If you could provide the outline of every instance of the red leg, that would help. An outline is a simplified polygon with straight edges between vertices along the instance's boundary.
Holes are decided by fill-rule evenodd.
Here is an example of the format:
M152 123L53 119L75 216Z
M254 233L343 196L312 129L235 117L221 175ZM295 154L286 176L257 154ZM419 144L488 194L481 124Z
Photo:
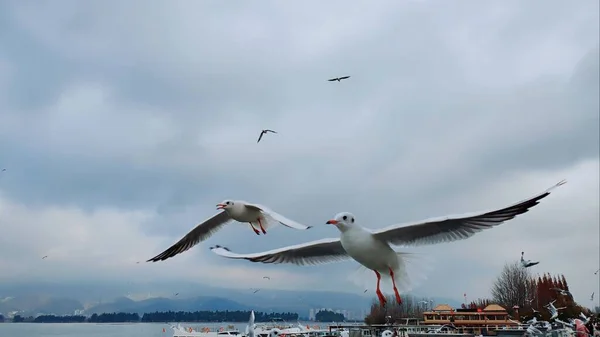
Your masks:
M261 231L262 229L263 234L266 234L266 231L263 226L260 218L257 219L257 220L259 224Z
M381 277L380 273L378 271L374 270L374 271L376 274L377 278L377 282L376 293L380 302L381 307L382 306L385 306L387 301L385 297L382 293L380 289L380 285Z
M258 235L260 235L260 232L255 228L251 222L249 223L253 231Z
M396 286L395 280L394 277L394 273L392 269L393 268L389 268L391 279L392 277L393 289L395 293L395 297L398 304L401 304L402 302L400 295Z

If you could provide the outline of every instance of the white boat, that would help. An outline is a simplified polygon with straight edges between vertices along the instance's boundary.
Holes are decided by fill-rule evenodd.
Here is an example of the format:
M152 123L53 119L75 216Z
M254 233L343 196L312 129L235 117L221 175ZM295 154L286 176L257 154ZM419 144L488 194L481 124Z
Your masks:
M197 329L190 327L184 327L180 324L176 325L178 326L171 325L173 332L173 337L245 337L245 335L242 335L239 330L231 328L229 329L220 328L216 331L206 327Z

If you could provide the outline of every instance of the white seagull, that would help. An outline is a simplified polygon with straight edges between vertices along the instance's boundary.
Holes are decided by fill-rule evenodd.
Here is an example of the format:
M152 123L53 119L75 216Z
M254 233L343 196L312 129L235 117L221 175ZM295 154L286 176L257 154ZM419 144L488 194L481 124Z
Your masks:
M524 268L528 268L533 266L539 264L539 261L525 260L524 257L524 252L522 252L521 258L520 260L521 264Z
M266 234L266 228L279 224L292 228L300 230L305 230L311 227L300 224L277 213L262 205L249 203L244 201L239 201L226 200L216 205L218 209L223 210L197 226L187 234L179 241L160 254L146 261L147 262L153 262L165 260L188 250L200 242L207 239L229 222L234 221L249 223L251 229L258 235L261 235L256 227L260 228L263 234Z
M546 305L546 306L548 310L551 314L551 317L548 319L551 320L556 319L558 316L558 310L561 310L566 308L567 307L556 308L553 304L557 301L555 300Z
M346 212L337 214L334 219L326 222L335 226L340 232L340 238L328 238L259 253L241 254L235 253L224 247L218 245L210 248L214 253L227 258L248 260L252 262L271 263L290 263L298 265L312 265L352 259L374 272L377 278L377 294L381 305L385 305L386 300L380 290L381 274L391 277L397 303L401 303L401 299L396 286L396 281L405 281L408 276L405 269L404 258L408 253L394 251L390 245L399 245L412 246L453 241L467 238L485 229L491 228L526 212L550 194L551 190L566 182L562 181L540 194L510 206L496 210L480 212L470 214L431 219L409 224L394 225L374 231L360 226L356 223L354 215Z

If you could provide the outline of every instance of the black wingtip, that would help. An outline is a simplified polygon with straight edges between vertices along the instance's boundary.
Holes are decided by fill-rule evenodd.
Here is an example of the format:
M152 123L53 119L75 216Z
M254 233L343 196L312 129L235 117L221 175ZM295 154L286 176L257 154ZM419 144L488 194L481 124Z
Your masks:
M313 226L307 226L306 230L307 229L313 228Z
M210 251L211 250L219 248L223 249L227 251L231 251L228 248L220 245L216 245L212 247L210 247Z

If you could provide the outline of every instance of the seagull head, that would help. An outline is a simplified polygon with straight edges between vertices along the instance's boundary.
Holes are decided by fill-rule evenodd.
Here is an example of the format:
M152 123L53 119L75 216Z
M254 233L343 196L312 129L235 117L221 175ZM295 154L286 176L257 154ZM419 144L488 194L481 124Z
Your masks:
M355 226L355 219L354 215L348 212L341 212L343 213L339 213L332 219L327 221L326 224L330 224L336 226L340 231L344 231Z
M222 210L226 210L232 208L234 205L234 201L230 200L225 200L220 203L216 205L217 209Z

